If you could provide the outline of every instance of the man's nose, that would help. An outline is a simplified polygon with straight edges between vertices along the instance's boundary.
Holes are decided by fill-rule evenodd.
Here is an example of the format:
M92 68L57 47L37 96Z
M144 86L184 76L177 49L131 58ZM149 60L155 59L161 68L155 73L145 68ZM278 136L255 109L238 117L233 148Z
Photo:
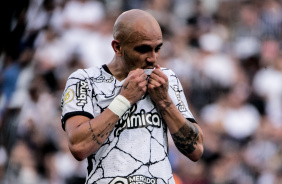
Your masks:
M154 63L157 61L158 57L158 53L157 53L153 51L153 52L150 53L146 59L147 62Z

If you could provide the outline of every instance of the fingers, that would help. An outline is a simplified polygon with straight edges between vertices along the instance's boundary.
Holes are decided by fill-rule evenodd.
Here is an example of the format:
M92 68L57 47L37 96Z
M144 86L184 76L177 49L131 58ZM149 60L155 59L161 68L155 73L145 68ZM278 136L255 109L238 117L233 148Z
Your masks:
M162 78L166 78L166 76L162 71L159 65L156 65L155 71L154 69L153 71L150 76L150 77L155 78L159 77L158 76Z
M142 81L144 82L139 83L139 87L141 88L143 92L146 92L147 88L147 84L148 84L147 80Z
M147 80L147 76L148 77L146 74L142 74L142 78L145 80Z
M122 95L129 100L131 104L133 104L140 100L147 90L147 76L142 69L137 69L130 72L126 80L125 80L120 93Z
M131 71L129 74L129 76L135 79L140 82L143 82L141 81L147 80L147 76L144 71L143 69L138 69Z
M149 78L148 82L148 86L154 87L158 87L162 86L166 83L164 79L160 78L155 79L151 78Z
M126 82L124 83L130 83L129 86L132 90L135 90L146 91L147 87L147 82L148 84L147 80L148 76L145 73L143 69L138 69L131 71L129 74L129 76Z
M158 104L163 101L167 101L168 98L169 100L169 96L168 92L169 86L168 77L164 74L159 65L157 65L156 68L151 74L148 80L148 93L152 101L153 101L157 104Z
M140 68L130 71L129 75L133 75L140 76L146 73L144 71L143 69L138 69Z
M155 70L154 70L150 76L149 80L148 81L149 84L154 86L158 86L157 87L165 85L166 86L168 82L168 78L167 77L162 71L159 66L160 65L157 65Z

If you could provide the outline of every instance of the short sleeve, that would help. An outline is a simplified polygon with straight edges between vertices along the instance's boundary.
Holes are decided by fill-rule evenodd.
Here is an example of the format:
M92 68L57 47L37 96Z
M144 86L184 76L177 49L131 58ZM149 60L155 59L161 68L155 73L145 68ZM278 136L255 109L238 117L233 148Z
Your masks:
M92 98L92 91L93 91L90 79L88 74L86 70L84 70L80 69L70 75L66 83L66 85L63 93L61 103L62 115L61 117L62 127L65 131L65 123L67 119L73 116L78 115L82 115L87 117L91 119L94 118L93 111L94 113Z
M169 81L169 94L173 102L185 118L194 123L196 123L195 119L189 109L187 101L184 93L183 88L181 84L179 79L173 71L169 69L165 70L164 71L168 77Z

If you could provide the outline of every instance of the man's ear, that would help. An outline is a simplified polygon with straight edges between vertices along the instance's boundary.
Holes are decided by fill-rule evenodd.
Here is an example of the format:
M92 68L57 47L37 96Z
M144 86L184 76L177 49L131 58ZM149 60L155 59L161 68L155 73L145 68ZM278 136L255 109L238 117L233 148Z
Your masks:
M122 54L121 49L121 45L119 41L117 40L113 40L111 44L113 49L117 56L121 56Z

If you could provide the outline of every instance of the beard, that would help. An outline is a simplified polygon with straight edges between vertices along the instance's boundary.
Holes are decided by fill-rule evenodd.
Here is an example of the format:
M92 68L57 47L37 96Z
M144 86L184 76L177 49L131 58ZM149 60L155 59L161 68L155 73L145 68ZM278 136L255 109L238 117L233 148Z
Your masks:
M137 68L139 67L135 64L136 60L137 59L134 59L128 55L126 51L123 52L125 64L130 70Z
M133 69L139 68L143 69L155 67L155 64L153 63L148 62L144 61L143 63L140 59L133 58L128 55L126 51L123 52L124 58L124 60L126 65L130 70Z

